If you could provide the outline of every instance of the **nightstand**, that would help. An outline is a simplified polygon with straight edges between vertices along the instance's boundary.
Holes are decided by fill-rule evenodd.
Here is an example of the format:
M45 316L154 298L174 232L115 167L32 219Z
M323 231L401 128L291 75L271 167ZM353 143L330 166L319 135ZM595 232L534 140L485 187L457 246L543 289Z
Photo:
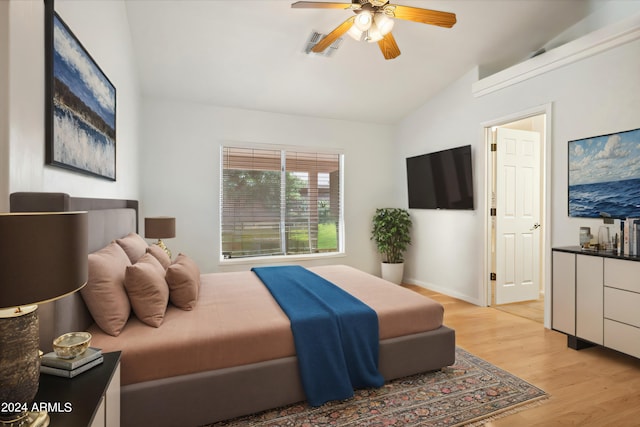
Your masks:
M120 351L105 353L103 363L73 378L65 378L44 374L40 374L39 390L34 400L34 404L45 406L50 418L50 427L120 427Z

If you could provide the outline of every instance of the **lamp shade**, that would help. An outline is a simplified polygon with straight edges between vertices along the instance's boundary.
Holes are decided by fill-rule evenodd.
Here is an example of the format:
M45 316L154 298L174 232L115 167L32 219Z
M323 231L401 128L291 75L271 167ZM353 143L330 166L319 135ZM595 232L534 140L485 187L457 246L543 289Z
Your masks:
M40 212L36 213L0 213L0 309L47 302L77 291L86 284L88 268L88 212Z
M175 229L175 217L150 217L145 219L145 238L155 238L159 239L168 238L174 238L176 234Z

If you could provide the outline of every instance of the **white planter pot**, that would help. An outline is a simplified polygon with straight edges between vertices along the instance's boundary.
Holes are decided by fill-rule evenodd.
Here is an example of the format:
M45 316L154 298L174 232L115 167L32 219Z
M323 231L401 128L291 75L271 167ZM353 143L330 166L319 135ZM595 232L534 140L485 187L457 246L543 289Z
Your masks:
M381 263L381 272L382 278L393 283L398 284L402 282L403 275L404 263L397 263L393 264L387 263Z

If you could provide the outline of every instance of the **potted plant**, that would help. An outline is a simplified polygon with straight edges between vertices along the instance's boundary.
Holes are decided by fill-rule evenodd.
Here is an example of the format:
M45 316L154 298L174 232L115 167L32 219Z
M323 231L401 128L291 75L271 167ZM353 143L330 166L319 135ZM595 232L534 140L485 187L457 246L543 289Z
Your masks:
M382 256L382 260L381 269L383 278L397 284L401 283L403 275L404 261L403 255L411 241L410 231L412 223L409 213L406 209L396 208L377 208L373 220L373 225L371 235L371 239L375 241L378 251Z

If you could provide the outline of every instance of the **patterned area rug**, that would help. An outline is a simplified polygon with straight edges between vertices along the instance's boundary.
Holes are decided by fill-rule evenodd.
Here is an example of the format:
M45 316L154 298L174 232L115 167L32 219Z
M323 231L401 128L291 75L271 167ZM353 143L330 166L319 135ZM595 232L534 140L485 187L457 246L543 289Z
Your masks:
M539 402L548 396L544 391L473 355L460 348L456 348L456 364L440 370L391 381L379 389L358 390L353 398L338 402L331 402L316 408L309 407L305 402L244 417L213 424L209 427L236 426L261 426L265 427L296 426L308 427L323 426L458 426L471 424L480 425L489 420L524 409Z

